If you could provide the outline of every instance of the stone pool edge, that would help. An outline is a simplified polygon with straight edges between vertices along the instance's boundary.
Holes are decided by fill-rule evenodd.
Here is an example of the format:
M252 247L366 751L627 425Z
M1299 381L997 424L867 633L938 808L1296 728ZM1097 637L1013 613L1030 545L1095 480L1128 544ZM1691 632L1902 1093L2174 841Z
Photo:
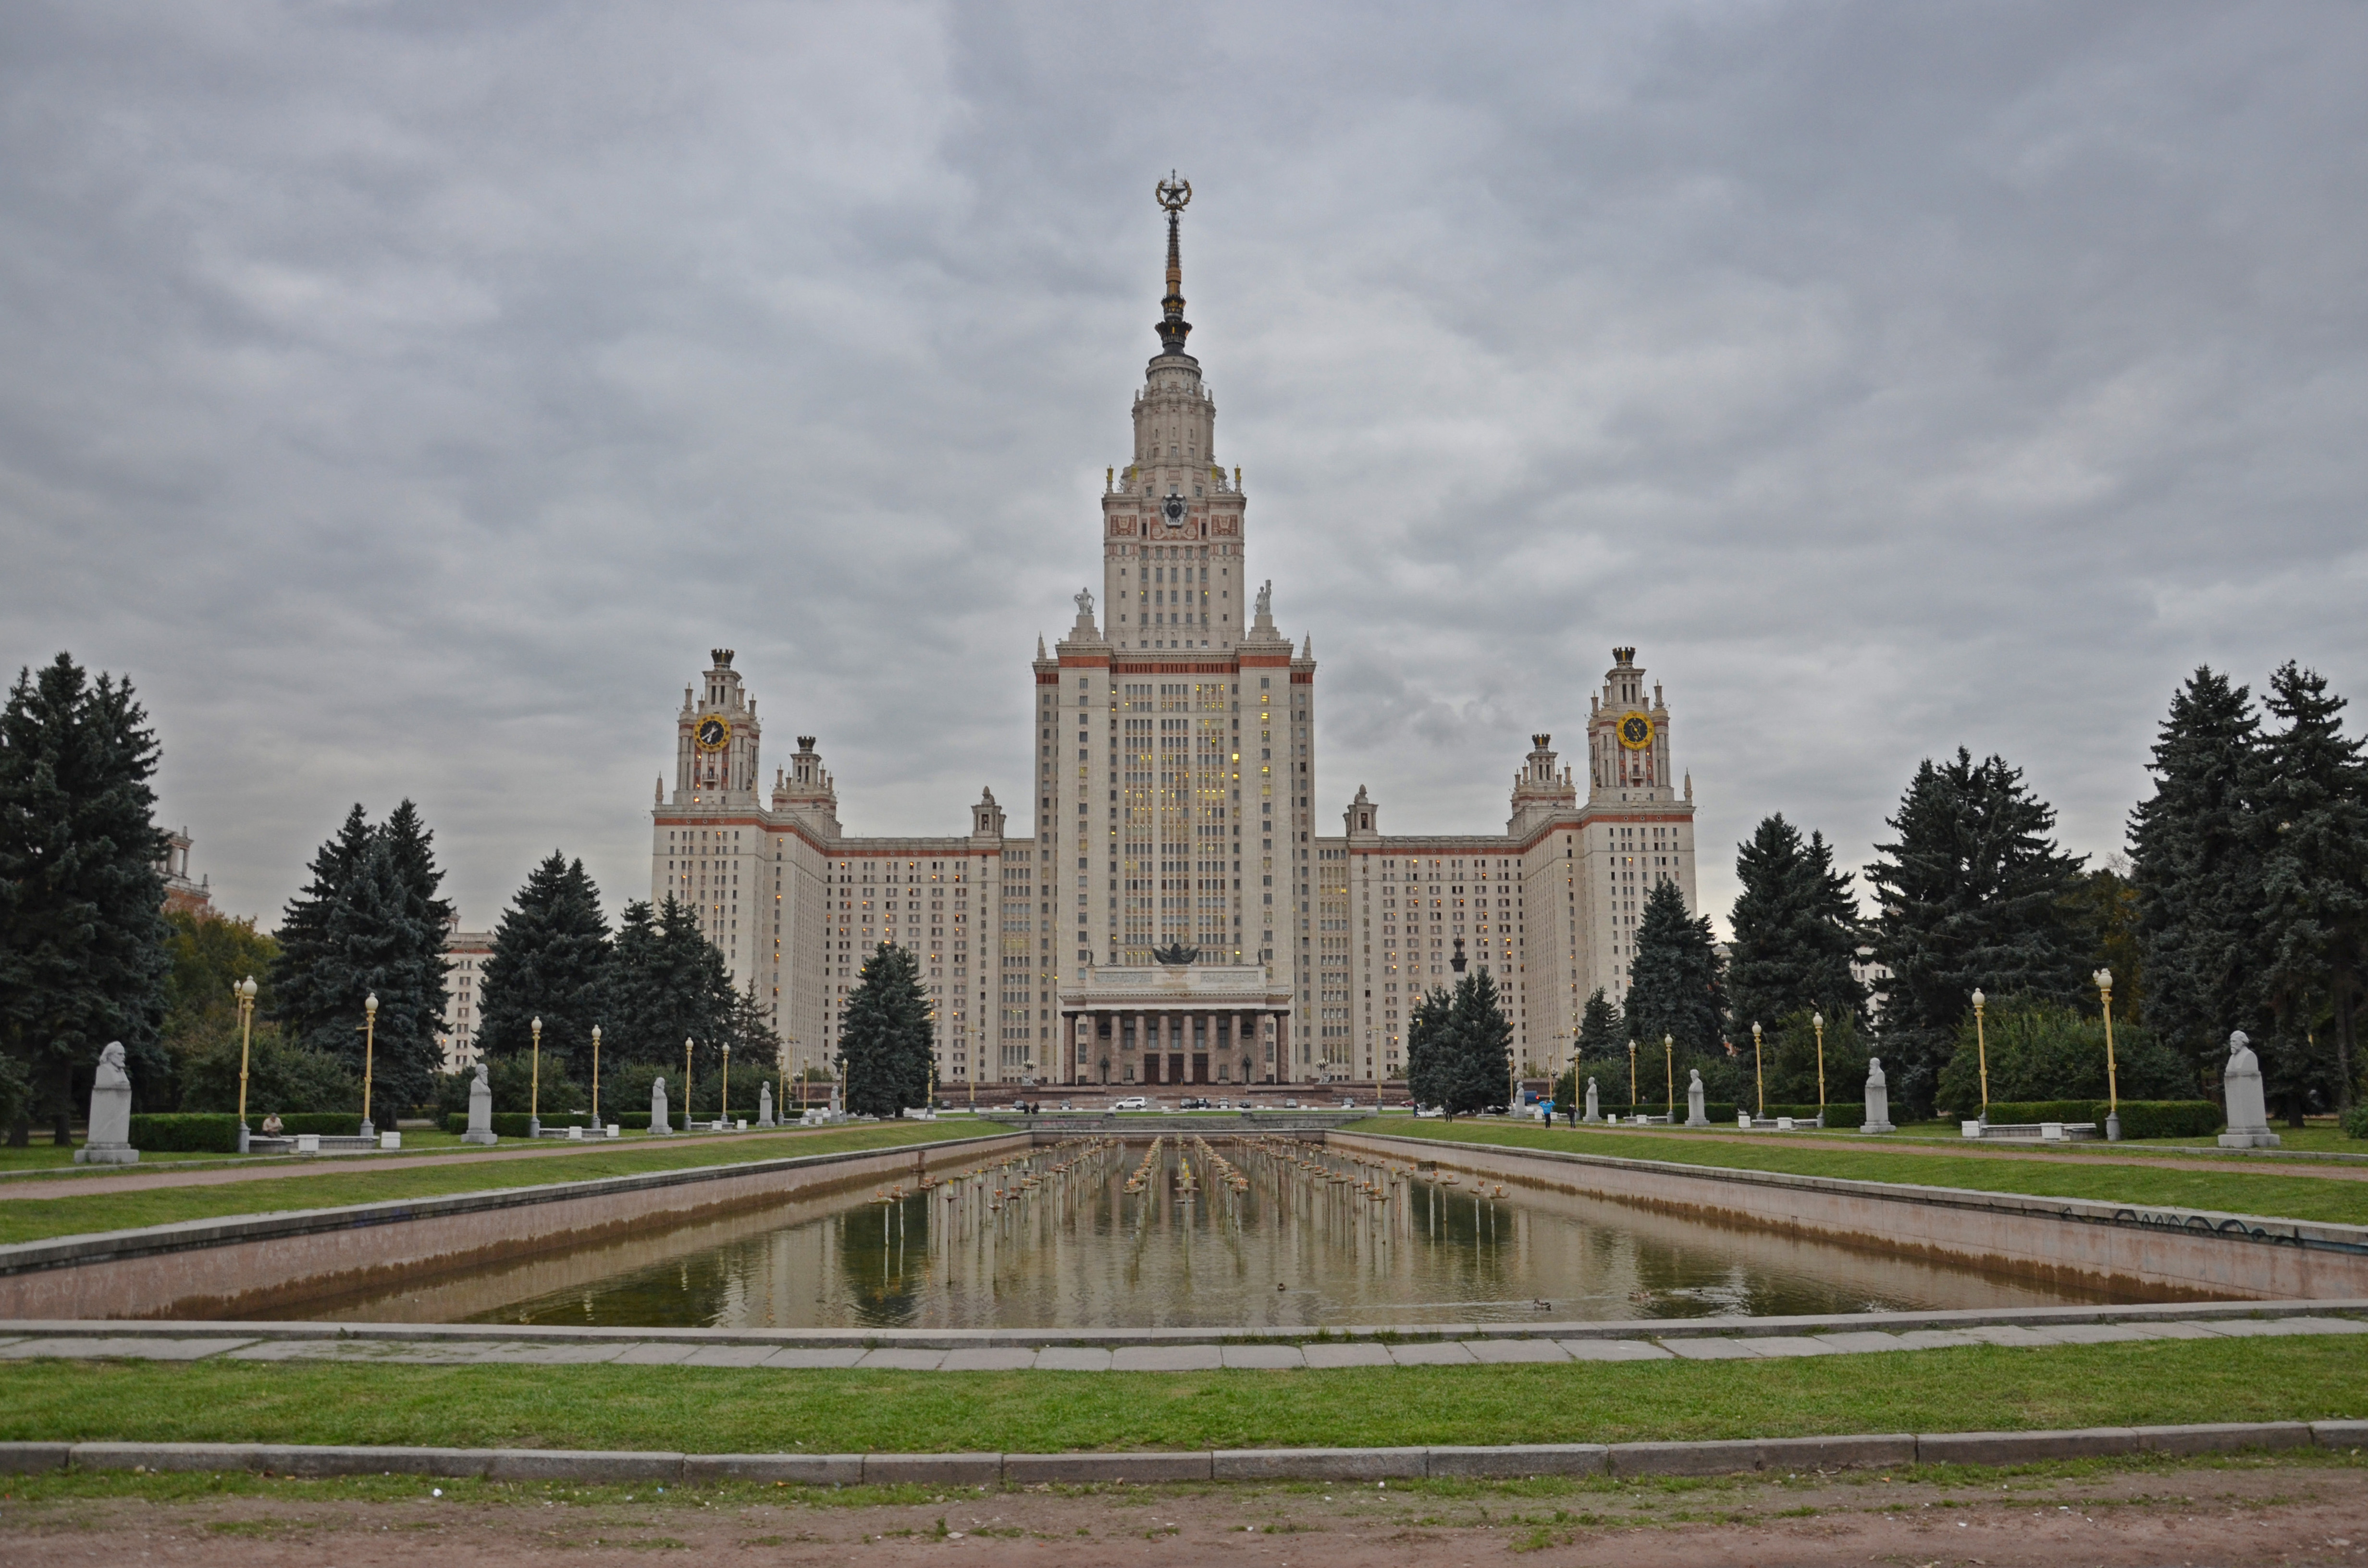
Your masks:
M29 1474L65 1470L175 1472L239 1470L306 1479L397 1473L441 1478L594 1484L772 1483L820 1485L905 1484L1003 1487L1062 1483L1302 1481L1333 1482L1572 1476L1713 1475L1936 1464L2009 1465L2064 1459L2358 1448L2368 1444L2368 1421L2334 1420L1929 1434L1869 1434L1686 1442L1062 1453L691 1454L684 1452L190 1443L0 1443L0 1473Z

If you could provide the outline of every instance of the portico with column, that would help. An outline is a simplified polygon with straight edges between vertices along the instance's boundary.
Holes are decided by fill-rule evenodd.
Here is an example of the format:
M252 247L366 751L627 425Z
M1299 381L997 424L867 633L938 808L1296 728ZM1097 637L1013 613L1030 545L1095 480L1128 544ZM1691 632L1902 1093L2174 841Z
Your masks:
M1270 980L1264 966L1190 963L1087 967L1060 991L1063 1046L1060 1082L1082 1085L1244 1085L1289 1082L1292 988L1288 981Z

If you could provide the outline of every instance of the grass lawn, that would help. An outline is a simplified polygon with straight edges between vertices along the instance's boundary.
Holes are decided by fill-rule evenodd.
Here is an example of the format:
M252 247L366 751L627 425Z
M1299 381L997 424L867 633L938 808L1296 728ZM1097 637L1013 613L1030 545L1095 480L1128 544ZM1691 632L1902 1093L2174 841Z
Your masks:
M1779 1360L1151 1373L799 1371L601 1366L520 1367L27 1361L0 1364L0 1439L509 1446L723 1452L1004 1451L1588 1442L2368 1417L2368 1345L2353 1336L2128 1343L2030 1349L1985 1346Z
M2152 1208L2197 1209L2346 1224L2368 1224L2368 1182L2342 1178L2349 1166L2331 1166L2328 1177L2251 1172L2229 1163L2176 1169L2048 1155L2029 1159L1889 1152L1871 1143L1838 1147L1835 1138L1789 1140L1780 1133L1748 1142L1657 1129L1611 1131L1497 1121L1391 1120L1360 1128L1403 1137L1656 1160L1691 1165L1957 1187L1973 1190L2123 1202Z
M466 1162L420 1168L375 1170L333 1162L291 1165L284 1176L217 1185L40 1199L0 1199L0 1244L234 1214L324 1207L541 1185L619 1176L938 1142L1001 1131L963 1121L933 1123L891 1122L807 1131L623 1143L578 1153L524 1160Z

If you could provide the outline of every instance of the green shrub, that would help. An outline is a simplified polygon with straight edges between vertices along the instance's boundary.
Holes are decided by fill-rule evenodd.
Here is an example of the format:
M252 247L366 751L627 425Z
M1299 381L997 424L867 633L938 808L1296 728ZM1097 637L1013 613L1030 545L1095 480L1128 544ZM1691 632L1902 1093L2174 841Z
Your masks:
M2340 1124L2346 1135L2357 1139L2368 1139L2368 1101L2362 1101L2341 1114Z
M331 1054L284 1042L276 1025L259 1024L254 1028L245 1105L252 1127L266 1114L312 1113L354 1107L357 1121L362 1091L359 1078ZM184 1111L235 1112L239 1107L240 1045L232 1035L187 1058L183 1070L181 1107Z
M2118 1109L2123 1139L2176 1137L2182 1138L2205 1138L2216 1135L2226 1124L2223 1108L2217 1101L2123 1101ZM2092 1108L2100 1123L2110 1108L2101 1104Z
M2080 1100L1992 1102L1988 1108L1988 1120L1993 1123L2102 1122L2103 1117L2098 1101ZM1972 1119L1969 1113L1964 1119Z
M0 1137L5 1137L28 1114L33 1099L33 1084L29 1074L22 1064L13 1057L0 1052Z
M310 1112L280 1113L281 1135L312 1134L324 1136L351 1137L359 1135L361 1119L359 1110L348 1112ZM259 1128L262 1119L259 1116L250 1115L250 1128ZM390 1115L385 1121L385 1127L391 1130L393 1120Z
M1779 1113L1772 1107L1781 1099L1796 1108L1818 1091L1816 1036L1812 1009L1804 1007L1783 1017L1766 1031L1763 1059L1770 1116L1801 1114L1796 1108ZM1842 1017L1827 1020L1824 1035L1825 1092L1835 1100L1857 1097L1866 1079L1869 1060L1875 1049L1871 1038L1860 1034L1852 1019ZM1749 1083L1748 1021L1737 1026L1738 1044L1746 1053L1741 1062Z
M495 1111L490 1118L491 1131L503 1138L528 1138L530 1118L524 1112ZM587 1112L541 1116L541 1122L543 1131L563 1130L571 1126L591 1127L595 1124ZM645 1130L648 1124L648 1112L603 1114L602 1123ZM466 1134L470 1121L466 1115L450 1115L445 1119L446 1130L454 1134Z
M2091 1119L2088 1116L2032 1118L2001 1115L2000 1102L2038 1103L2044 1096L2091 1101L2103 1099L2108 1092L2104 1026L2099 1014L2026 997L1993 1001L1987 1009L1985 1030L1991 1120ZM2114 1029L2114 1053L2120 1091L2134 1100L2192 1099L2200 1087L2192 1066L2141 1026L2123 1023ZM1936 1105L1959 1119L1971 1119L1981 1109L1980 1051L1970 1009L1960 1025L1954 1048L1939 1078Z
M144 1153L235 1153L237 1148L237 1119L233 1113L134 1113L130 1119L131 1146Z
M1864 1128L1865 1109L1862 1097L1854 1101L1831 1103L1826 1108L1825 1125L1827 1130L1859 1130Z

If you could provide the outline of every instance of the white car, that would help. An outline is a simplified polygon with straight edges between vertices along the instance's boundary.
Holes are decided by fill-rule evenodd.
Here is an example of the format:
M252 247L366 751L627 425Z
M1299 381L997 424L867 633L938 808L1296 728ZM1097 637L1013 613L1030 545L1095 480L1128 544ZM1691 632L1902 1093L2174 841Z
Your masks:
M1440 1107L1421 1107L1417 1108L1414 1114L1418 1119L1438 1119L1443 1114Z
M1152 1108L1148 1098L1144 1096L1131 1096L1116 1100L1111 1108L1115 1111L1144 1111Z

